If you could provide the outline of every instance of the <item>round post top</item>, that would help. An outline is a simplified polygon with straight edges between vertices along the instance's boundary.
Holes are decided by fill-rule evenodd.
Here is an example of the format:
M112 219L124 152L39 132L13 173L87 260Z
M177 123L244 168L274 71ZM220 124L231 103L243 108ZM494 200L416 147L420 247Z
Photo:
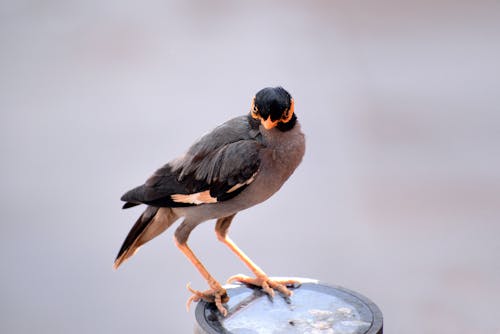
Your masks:
M196 322L195 333L200 334L258 334L313 333L324 334L328 333L355 334L383 334L383 317L381 311L372 301L358 293L341 287L324 284L312 279L294 278L302 283L298 286L293 287L293 295L289 297L284 297L278 294L272 299L265 293L261 289L240 284L225 285L230 299L226 306L228 310L227 316L223 317L213 303L199 302L195 311Z

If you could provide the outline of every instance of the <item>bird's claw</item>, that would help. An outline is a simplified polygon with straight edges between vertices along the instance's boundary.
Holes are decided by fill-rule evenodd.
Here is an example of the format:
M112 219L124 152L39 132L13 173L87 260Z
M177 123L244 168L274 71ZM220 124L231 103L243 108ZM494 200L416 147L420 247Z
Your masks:
M225 289L220 286L220 287L214 289L210 289L205 291L199 291L192 288L188 282L187 288L193 295L189 298L186 304L188 312L193 301L194 302L198 302L201 300L211 303L215 303L217 308L223 316L227 316L227 309L222 305L228 302L229 298Z
M251 277L244 275L240 274L230 277L227 281L227 283L241 282L242 283L261 287L265 293L267 293L272 299L275 295L274 289L286 297L289 297L293 294L292 291L287 288L287 286L291 286L300 285L300 281L291 279L272 279L264 275L260 275L256 277Z

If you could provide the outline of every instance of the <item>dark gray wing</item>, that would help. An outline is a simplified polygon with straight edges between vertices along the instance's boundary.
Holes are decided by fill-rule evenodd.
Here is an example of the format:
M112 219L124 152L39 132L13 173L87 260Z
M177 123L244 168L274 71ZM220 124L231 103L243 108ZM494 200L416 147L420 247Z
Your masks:
M260 165L259 151L263 146L260 141L260 134L257 123L249 116L243 116L231 120L218 127L195 143L182 158L172 161L156 171L143 185L133 189L122 196L122 200L127 202L124 208L143 203L148 205L172 207L196 205L223 201L233 198L246 188L254 179Z

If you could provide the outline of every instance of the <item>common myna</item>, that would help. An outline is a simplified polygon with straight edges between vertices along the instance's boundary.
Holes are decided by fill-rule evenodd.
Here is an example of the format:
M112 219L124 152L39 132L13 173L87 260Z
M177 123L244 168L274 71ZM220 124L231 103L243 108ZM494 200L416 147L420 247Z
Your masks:
M254 274L255 278L239 275L231 277L228 282L238 281L263 287L261 288L272 297L275 289L287 297L292 293L287 287L292 281L271 280L264 271L249 259L228 236L228 229L236 213L264 201L280 189L302 160L305 150L305 139L294 111L294 100L286 90L280 87L261 89L253 98L250 113L227 121L194 143L184 155L168 163L156 171L144 184L129 191L122 196L121 200L126 202L122 208L128 208L141 204L148 205L130 231L121 248L113 265L116 269L145 243L162 233L178 219L184 217L183 221L176 230L174 238L176 246L185 254L207 282L210 289L203 292L188 288L193 294L188 301L188 306L193 301L205 300L216 303L217 307L222 314L226 316L227 312L223 304L229 300L225 289L215 280L188 246L187 241L191 232L198 224L211 219L216 219L215 231L218 240L228 246L248 267Z

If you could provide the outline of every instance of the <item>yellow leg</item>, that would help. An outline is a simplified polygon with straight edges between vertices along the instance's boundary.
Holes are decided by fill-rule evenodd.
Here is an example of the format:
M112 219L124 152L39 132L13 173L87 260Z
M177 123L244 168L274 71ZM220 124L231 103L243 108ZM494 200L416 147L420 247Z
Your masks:
M222 218L217 221L216 228L216 233L218 240L224 244L243 261L248 268L253 272L255 276L254 278L243 275L235 275L227 279L229 283L237 281L253 285L260 286L269 296L274 297L274 289L286 296L291 296L292 292L285 286L290 285L298 284L299 282L295 280L271 280L264 271L249 258L227 235L227 231L234 216L233 216Z
M192 263L207 282L211 289L202 292L192 289L188 283L187 288L193 295L187 300L187 307L188 311L192 301L197 302L202 299L208 302L214 302L223 316L227 316L227 311L223 304L227 302L229 298L226 291L217 280L214 279L186 243L179 243L176 238L175 241L176 245Z

